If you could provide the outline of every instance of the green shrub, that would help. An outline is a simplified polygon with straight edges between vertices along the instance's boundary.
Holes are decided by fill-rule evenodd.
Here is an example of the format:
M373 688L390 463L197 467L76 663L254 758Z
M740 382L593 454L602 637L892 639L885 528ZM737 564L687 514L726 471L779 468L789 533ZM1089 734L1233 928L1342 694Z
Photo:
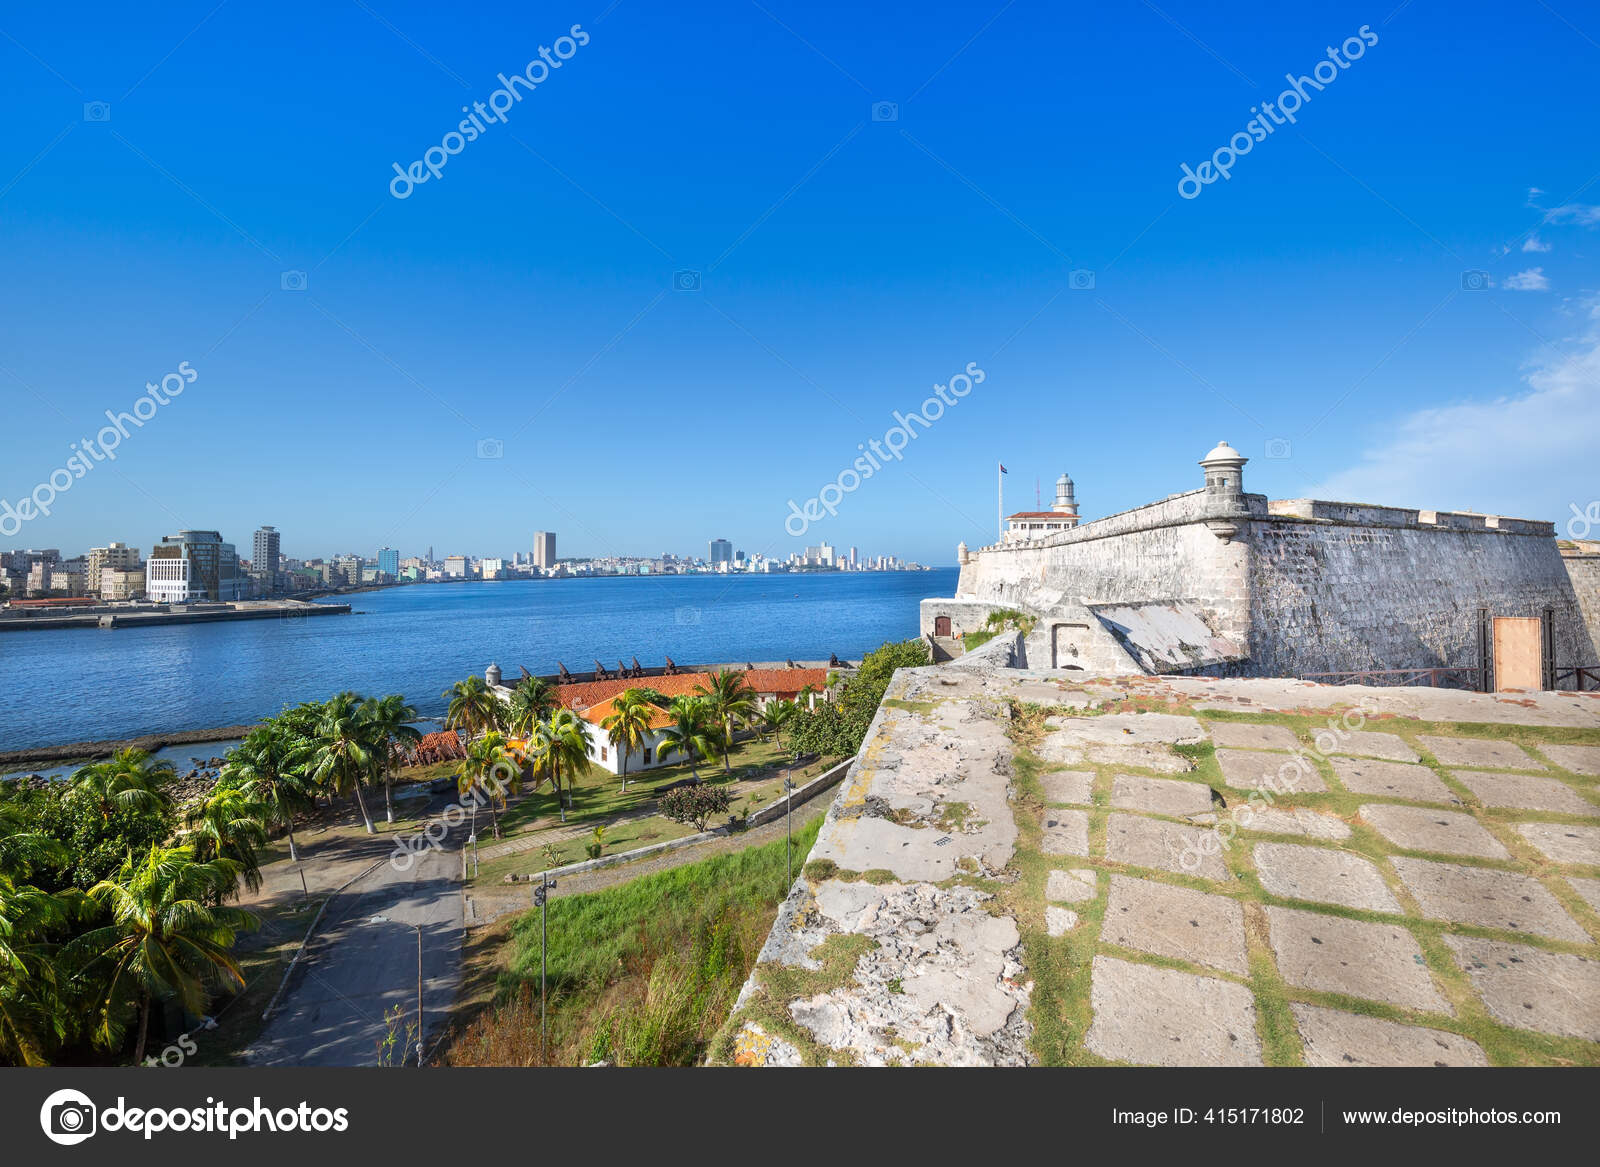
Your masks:
M727 812L732 804L732 792L724 785L695 784L678 787L659 797L658 807L663 815L672 821L695 825L698 831L705 831L710 820L715 815Z

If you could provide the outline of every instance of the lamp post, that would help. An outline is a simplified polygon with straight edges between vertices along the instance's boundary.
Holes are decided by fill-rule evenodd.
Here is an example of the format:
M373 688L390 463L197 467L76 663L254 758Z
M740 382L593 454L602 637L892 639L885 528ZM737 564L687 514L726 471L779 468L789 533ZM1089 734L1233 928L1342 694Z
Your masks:
M423 969L423 941L422 924L415 924L417 939L417 991L418 1027L416 1049L419 1068L423 1068L424 1042Z
M533 891L534 902L541 910L541 1064L547 1064L547 1021L546 1000L548 925L548 910L547 906L549 891L556 886L556 880L549 877L547 872L541 872L541 885Z
M792 867L792 795L794 787L788 768L785 769L784 788L786 796L786 858L788 879L786 887L793 885Z

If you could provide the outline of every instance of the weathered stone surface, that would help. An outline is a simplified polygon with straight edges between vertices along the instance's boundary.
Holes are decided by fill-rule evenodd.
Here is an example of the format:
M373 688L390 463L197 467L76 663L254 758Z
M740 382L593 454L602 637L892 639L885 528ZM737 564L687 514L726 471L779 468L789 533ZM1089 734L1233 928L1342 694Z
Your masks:
M1592 776L1600 776L1600 746L1540 744L1537 749L1557 765L1570 772Z
M1097 875L1093 869L1072 869L1068 870L1052 870L1048 875L1046 887L1046 900L1069 903L1078 903L1093 899L1098 893Z
M1206 845L1207 829L1133 815L1113 813L1109 816L1106 836L1107 858L1114 862L1196 876L1214 880L1226 880L1229 876L1219 848Z
M1045 810L1043 818L1043 835L1040 846L1042 853L1049 855L1072 855L1088 857L1089 853L1089 818L1087 812L1070 810Z
M1454 1012L1434 985L1415 936L1401 925L1350 920L1312 912L1268 906L1265 910L1268 918L1271 944L1278 967L1287 982L1301 987L1371 999L1403 1007L1450 1013Z
M1209 824L1219 822L1231 822L1237 830L1292 835L1335 841L1341 841L1350 837L1352 829L1341 820L1331 815L1304 808L1256 806L1241 802L1219 815L1214 813L1202 816L1194 816L1193 821Z
M1135 1064L1173 1066L1262 1065L1261 1050L1255 1027L1255 1002L1248 989L1231 981L1131 963L1106 956L1096 956L1092 968L1091 1006L1095 1017L1085 1038L1086 1047L1102 1057Z
M1485 1051L1472 1040L1445 1031L1419 1027L1300 1003L1290 1004L1303 1045L1306 1065L1328 1067L1487 1066Z
M1433 771L1426 766L1379 760L1330 758L1338 782L1354 793L1450 805L1461 805L1461 799L1446 786Z
M1282 725L1218 721L1206 723L1212 741L1218 747L1287 751L1299 748L1300 743L1292 730Z
M1260 882L1266 891L1280 897L1328 903L1358 909L1399 914L1401 909L1375 865L1361 856L1330 848L1292 844L1259 843L1252 850Z
M1200 722L1191 716L1146 712L1138 712L1087 717L1049 717L1045 725L1053 731L1045 740L1063 742L1079 746L1098 744L1196 744L1205 740L1205 732Z
M1600 827L1581 826L1555 823L1527 822L1513 824L1513 828L1533 846L1554 862L1600 866Z
M1114 874L1100 936L1101 941L1227 971L1243 976L1248 974L1243 908L1235 899L1190 889Z
M1211 787L1199 782L1154 778L1125 774L1114 775L1110 804L1118 809L1134 810L1180 817L1209 811L1213 802Z
M1281 797L1287 794L1326 791L1326 784L1309 758L1302 754L1293 755L1222 748L1215 751L1226 785L1240 789L1263 789Z
M1496 838L1469 814L1438 809L1387 804L1363 804L1358 814L1394 846L1407 850L1460 855L1489 859L1510 859L1510 854Z
M1552 953L1524 945L1465 936L1445 935L1443 939L1453 952L1457 962L1467 974L1493 1018L1511 1027L1600 1042L1600 962L1572 955Z
M1465 866L1407 857L1394 857L1391 861L1407 889L1418 902L1424 915L1432 918L1504 930L1536 934L1581 943L1591 941L1586 932L1567 914L1555 897L1534 878L1514 872Z
M1046 923L1048 936L1059 937L1078 925L1079 919L1077 913L1071 910L1053 906L1046 906Z
M846 986L790 1003L789 1014L822 1046L849 1053L861 1064L882 1065L897 1061L924 1061L947 1065L1021 1065L1027 1062L1029 984L1020 964L1019 931L1011 917L990 915L983 905L991 896L970 887L941 888L923 883L877 885L875 900L854 916L851 932L877 941L877 946L861 956ZM846 905L847 917L856 910L854 899Z
M1451 767L1532 770L1546 770L1546 766L1513 742L1472 738L1460 738L1420 735L1418 740L1439 762Z
M1084 771L1060 770L1043 773L1039 779L1046 802L1086 805L1092 804L1092 789L1096 775L1092 770Z
M1345 730L1341 728L1334 732L1335 745L1323 751L1329 754L1363 756L1405 762L1417 762L1420 756L1404 739L1394 734L1373 731Z
M1557 779L1537 776L1503 774L1466 770L1452 770L1450 776L1464 785L1487 807L1526 809L1594 817L1600 815L1600 806L1586 800L1573 789Z
M1167 744L1108 745L1091 746L1087 753L1088 760L1101 765L1140 768L1162 773L1185 773L1194 770L1194 763Z
M1566 876L1566 880L1593 911L1600 915L1600 879Z
M741 1026L734 1039L732 1063L737 1066L796 1067L805 1065L800 1050L790 1042L769 1032L757 1023L748 1021Z

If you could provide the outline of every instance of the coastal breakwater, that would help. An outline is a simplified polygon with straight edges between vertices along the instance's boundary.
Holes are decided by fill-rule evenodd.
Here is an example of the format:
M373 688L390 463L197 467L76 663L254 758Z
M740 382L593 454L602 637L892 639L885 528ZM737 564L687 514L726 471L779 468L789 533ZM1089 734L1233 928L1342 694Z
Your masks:
M243 601L236 603L202 604L171 604L124 607L108 605L58 611L44 609L0 611L0 632L90 627L108 629L258 619L295 619L351 613L350 604L316 604L297 601Z

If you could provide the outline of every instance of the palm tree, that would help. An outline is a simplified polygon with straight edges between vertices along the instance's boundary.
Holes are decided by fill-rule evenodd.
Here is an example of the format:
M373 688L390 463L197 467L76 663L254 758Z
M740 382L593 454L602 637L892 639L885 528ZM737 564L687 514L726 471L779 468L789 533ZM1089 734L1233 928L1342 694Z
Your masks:
M48 935L67 924L69 900L19 881L30 869L30 857L14 853L15 864L0 870L0 1058L11 1064L44 1065L49 1048L65 1036L69 1015L60 998L54 965L50 958Z
M191 1013L200 1014L207 1004L207 985L229 981L243 987L243 976L229 951L238 932L256 927L255 917L241 909L221 906L221 899L235 888L240 866L226 857L200 863L189 848L152 846L148 855L137 861L130 855L115 878L103 880L89 889L88 898L110 910L111 922L82 934L67 947L68 960L79 964L82 974L96 989L95 1037L105 1047L120 1044L130 1006L138 1013L138 1032L133 1059L143 1061L152 1004L157 994L174 993Z
M418 715L417 710L406 703L402 694L392 694L381 698L370 698L361 705L360 715L370 732L375 764L379 770L385 796L386 821L392 824L395 820L392 795L391 763L401 743L413 745L421 739L422 734L409 723L415 721Z
M341 795L353 792L368 834L376 833L362 794L362 785L371 768L371 752L367 743L366 727L359 715L359 696L353 693L341 693L327 702L309 753L309 773L313 780L326 786L330 791Z
M490 731L467 745L467 757L459 763L455 772L461 797L479 799L479 791L486 792L491 814L493 835L497 840L500 836L496 808L497 804L503 805L508 784L498 779L496 771L502 767L511 771L513 783L518 770L505 748L505 739L496 731Z
M538 723L548 718L554 711L558 704L553 687L547 682L538 677L528 676L518 682L508 704L505 729L522 737L529 738L534 736Z
M312 802L312 790L302 768L304 747L296 745L282 725L273 719L249 732L239 746L229 753L219 776L219 782L232 785L248 798L265 805L270 820L283 824L286 828L291 860L298 862L299 858L293 830L294 813Z
M253 891L261 886L259 850L268 844L266 823L272 811L265 802L255 800L241 790L219 783L208 795L190 804L185 810L185 828L179 837L193 850L196 861L204 862L224 857L235 862L247 886Z
M617 750L622 792L626 791L626 766L629 753L642 748L649 739L651 724L657 710L638 689L628 689L614 699L611 713L600 722L601 728L607 731L610 743Z
M161 786L173 774L174 768L170 761L155 761L147 751L130 748L119 752L110 760L85 766L74 773L70 780L74 795L92 800L106 819L117 808L145 811L160 810L168 799Z
M760 714L760 727L763 733L772 731L775 741L781 745L781 734L793 721L798 712L797 702L776 698L763 705Z
M734 721L748 719L756 713L756 695L746 682L744 671L724 670L710 675L709 685L698 685L696 691L704 696L710 711L722 726L721 749L726 773L731 773L729 750L732 741Z
M697 755L708 759L716 749L720 736L715 719L705 699L701 697L681 696L672 701L667 711L673 722L663 730L658 749L658 756L663 759L673 754L682 754L691 765L691 772L696 783L701 781L695 763Z
M504 706L482 677L474 674L456 683L441 696L449 700L446 723L449 728L464 730L469 736L499 728L504 715Z
M574 778L587 774L591 766L588 736L579 718L569 709L561 708L540 724L532 745L532 757L536 773L551 780L558 799L561 821L564 822ZM563 777L565 781L565 798L563 798Z

